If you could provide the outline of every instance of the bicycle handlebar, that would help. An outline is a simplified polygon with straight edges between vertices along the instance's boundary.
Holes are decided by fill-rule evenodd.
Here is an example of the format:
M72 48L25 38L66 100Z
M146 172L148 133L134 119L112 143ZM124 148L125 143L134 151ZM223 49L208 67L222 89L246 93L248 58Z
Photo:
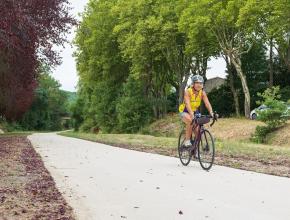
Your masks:
M208 115L199 115L199 117L197 118L203 117L212 118L213 119L211 125L210 123L210 127L212 127L218 119L219 117L219 115L215 112L214 111L214 116ZM192 119L192 123L190 124L192 124L196 121L197 117L195 117Z
M210 123L210 127L212 127L218 119L219 115L215 112L214 111L214 116L212 117L213 116L209 116L214 119L213 120L211 124Z

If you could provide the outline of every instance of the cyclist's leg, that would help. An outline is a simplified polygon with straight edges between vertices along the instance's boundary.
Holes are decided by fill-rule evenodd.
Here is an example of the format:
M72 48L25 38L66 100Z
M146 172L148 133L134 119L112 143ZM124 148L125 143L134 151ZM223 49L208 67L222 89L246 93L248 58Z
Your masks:
M195 138L198 137L199 132L200 130L200 126L196 126L193 132L195 136Z
M192 124L191 126L192 119L189 113L183 112L181 118L182 116L182 120L186 125L186 140L190 140L190 139L192 135Z
M196 124L193 125L194 129L193 131L195 138L198 137L199 132L200 130L200 126L196 126ZM196 110L195 113L200 113L199 110Z

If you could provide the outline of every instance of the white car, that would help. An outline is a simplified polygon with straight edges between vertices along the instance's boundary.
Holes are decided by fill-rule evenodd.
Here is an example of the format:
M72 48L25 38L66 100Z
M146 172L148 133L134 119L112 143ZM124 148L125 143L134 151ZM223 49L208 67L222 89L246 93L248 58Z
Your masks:
M258 116L258 112L256 111L264 111L270 109L270 108L265 105L262 105L257 108L251 111L250 115L250 119L255 120L256 120ZM285 115L290 116L290 106L288 103L287 107L287 111L286 109Z
M257 111L263 111L268 109L270 108L265 105L262 105L257 108L251 111L250 115L250 119L255 120L257 119L258 115Z

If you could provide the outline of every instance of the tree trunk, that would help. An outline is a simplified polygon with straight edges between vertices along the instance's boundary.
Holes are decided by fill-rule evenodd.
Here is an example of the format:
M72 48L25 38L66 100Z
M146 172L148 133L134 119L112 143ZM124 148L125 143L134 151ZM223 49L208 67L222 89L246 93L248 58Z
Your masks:
M273 87L274 82L273 77L273 71L274 73L273 68L273 40L271 37L270 42L270 47L269 62L269 86L270 88Z
M285 51L279 47L278 50L279 55L280 57L284 62L286 66L289 73L290 73L290 38L288 44L288 45L286 49L286 51Z
M287 50L284 61L285 61L285 63L289 73L290 73L290 39L289 42Z
M289 37L287 46L286 50L285 59L284 58L285 62L285 63L287 67L289 74L290 72L290 39Z
M204 78L205 83L207 80L207 76L206 76L208 64L208 60L209 58L205 56L201 56L203 57L199 58L200 60L197 65L198 65L198 69L197 70L199 75L203 76Z
M234 65L239 77L240 77L242 85L244 96L245 98L244 103L244 107L245 117L250 118L250 94L246 79L246 77L243 72L241 66L241 61L239 56L235 56L231 54L230 55L230 59L232 64Z
M179 90L180 86L173 87L175 88L176 104L176 109L178 109L179 105Z
M187 85L187 82L189 78L190 74L184 74L184 79L181 79L179 90L179 104L183 103L184 96L184 92Z
M239 117L240 117L240 111L239 100L238 93L234 86L234 76L233 67L231 63L229 61L227 56L224 57L224 58L226 62L227 66L227 68L229 76L229 82L231 91L233 95L235 108L236 116Z
M235 108L236 116L239 117L240 117L240 112L239 99L238 94L234 86L234 79L233 72L231 71L229 72L230 86L231 90L233 94Z

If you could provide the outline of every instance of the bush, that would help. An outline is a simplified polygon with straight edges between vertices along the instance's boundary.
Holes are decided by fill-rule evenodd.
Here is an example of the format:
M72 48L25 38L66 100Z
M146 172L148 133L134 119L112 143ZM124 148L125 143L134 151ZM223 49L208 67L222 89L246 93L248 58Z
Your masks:
M263 101L262 102L258 102L258 104L263 104L270 108L269 109L262 111L258 111L258 119L265 123L267 125L265 126L257 126L253 139L255 142L264 143L266 142L266 136L271 132L286 124L287 118L285 114L287 107L285 103L285 102L278 100L281 98L280 91L279 87L273 87L265 90L262 94L258 92L258 96L262 97Z
M91 129L96 126L94 125L96 124L94 120L91 118L87 118L82 124L79 129L81 132L91 132Z
M24 129L18 124L20 123L14 122L9 122L5 120L7 119L0 117L0 126L1 124L0 129L1 129L5 132L11 132L20 131Z
M209 100L215 111L217 111L221 117L227 117L231 115L235 112L234 105L233 95L232 94L229 87L227 85L223 85L218 88L213 89L208 95ZM205 109L205 107L202 108Z
M49 72L45 72L40 74L38 87L35 91L34 96L34 100L30 108L17 123L21 126L23 130L51 131L56 131L62 129L62 117L67 115L66 103L68 98L68 94L60 89L60 83L50 76Z
M287 87L281 88L281 100L283 101L287 101L288 100L289 105L290 103L290 86L285 86Z
M72 102L70 106L69 107L69 111L71 112L71 116L72 120L71 119L72 126L74 130L74 131L78 131L80 127L84 121L83 114L84 102L83 100L79 95L76 100Z
M133 133L138 131L142 127L149 123L151 116L151 111L150 102L146 99L144 99L143 92L143 87L141 82L133 79L132 77L129 77L128 82L124 84L123 89L123 93L117 102L117 114L118 126L121 132Z
M100 82L96 85L95 85L89 106L85 111L85 118L94 118L95 122L92 127L92 128L96 127L100 128L102 132L107 133L115 132L117 121L116 103L119 96L120 91L119 87L116 82L112 81L103 81L105 82Z

